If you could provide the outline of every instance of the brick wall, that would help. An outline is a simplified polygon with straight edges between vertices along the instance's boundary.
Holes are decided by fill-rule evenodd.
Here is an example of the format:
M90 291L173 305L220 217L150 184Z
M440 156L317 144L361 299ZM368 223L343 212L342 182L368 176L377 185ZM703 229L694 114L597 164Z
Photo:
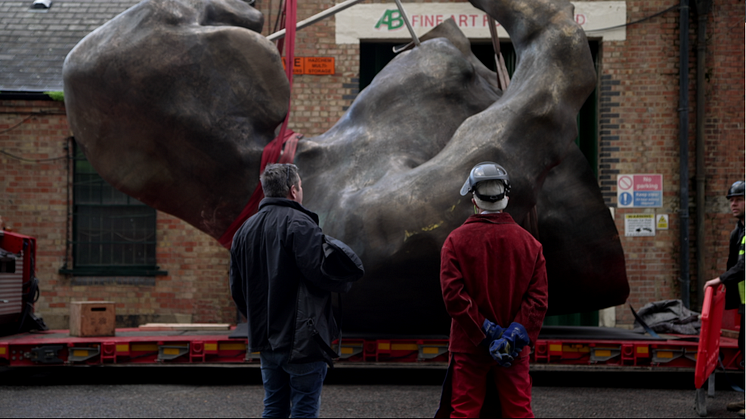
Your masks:
M335 41L335 18L331 17L297 32L295 55L299 57L335 57L335 75L294 75L289 128L308 137L315 136L324 133L339 120L353 101L359 91L359 45L338 45ZM314 0L298 2L297 18L299 22L312 16L332 6L333 2L325 0ZM259 3L258 8L265 15L264 35L273 33L280 1Z
M36 274L40 281L40 298L35 308L51 328L68 328L69 301L111 300L116 302L118 326L135 326L147 322L235 322L235 310L228 288L228 252L213 239L184 222L161 212L157 213L157 263L168 275L154 278L108 277L73 277L58 274L59 269L65 265L67 236L68 194L67 145L70 134L62 103L48 101L3 101L0 105L0 149L24 160L0 153L0 215L10 230L37 238Z
M616 207L616 175L623 173L655 173L664 175L663 208L647 210L635 209L616 209L616 219L626 257L631 293L628 302L638 308L651 301L681 298L680 262L679 133L679 11L673 10L649 21L627 27L627 41L603 43L602 51L600 122L600 181L605 198L610 206ZM736 1L716 2L707 23L705 163L706 170L705 241L704 259L706 280L717 276L724 268L727 255L727 237L734 224L724 196L729 184L744 177L744 43L743 4ZM696 20L690 22L689 102L689 150L690 272L692 309L698 310L701 296L697 283L694 222L696 218L695 150L696 108ZM655 237L624 237L624 215L641 212L670 214L670 229L658 232ZM664 10L671 2L657 1L627 1L628 21L634 21ZM629 326L634 321L628 308L620 305L617 309L617 322Z

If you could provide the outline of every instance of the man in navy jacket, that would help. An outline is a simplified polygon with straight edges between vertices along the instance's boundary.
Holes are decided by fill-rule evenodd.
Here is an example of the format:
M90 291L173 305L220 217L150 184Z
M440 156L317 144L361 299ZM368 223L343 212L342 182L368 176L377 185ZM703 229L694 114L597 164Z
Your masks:
M246 221L234 236L231 251L230 285L233 298L240 312L246 317L248 325L250 352L260 352L262 374L265 392L263 417L313 417L318 417L322 384L334 353L329 346L338 337L339 331L332 313L331 292L348 292L352 282L363 275L362 264L355 254L341 242L324 236L317 215L302 206L303 192L297 166L290 164L273 164L267 166L260 178L265 197L260 203L258 212ZM330 266L341 259L353 265L347 272L339 266Z

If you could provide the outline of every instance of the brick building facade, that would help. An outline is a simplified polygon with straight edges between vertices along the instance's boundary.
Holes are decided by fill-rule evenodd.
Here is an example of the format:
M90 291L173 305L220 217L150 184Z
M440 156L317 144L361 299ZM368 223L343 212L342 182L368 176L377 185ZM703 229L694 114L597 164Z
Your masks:
M106 299L116 301L119 325L133 325L149 322L235 322L236 315L228 290L228 253L216 241L186 223L164 213L157 213L157 265L166 275L146 276L78 276L60 273L70 257L71 213L71 140L63 102L43 100L45 91L61 90L61 63L70 48L87 33L135 2L56 1L46 14L30 12L25 2L0 0L0 65L5 76L0 76L0 215L11 230L38 238L37 276L41 279L41 296L35 307L52 328L66 328L69 301ZM655 17L673 2L660 0L626 0L622 22L644 21L626 26L623 39L603 37L603 33L588 31L589 39L596 43L598 73L596 162L601 190L616 221L625 253L631 293L628 302L638 308L651 301L680 298L679 200L679 12L675 7ZM744 178L744 6L738 0L715 1L707 18L705 78L705 164L706 170L704 279L716 277L726 263L728 234L733 225L724 194L731 182ZM360 90L361 43L338 43L337 15L298 32L296 56L335 57L334 75L296 75L293 88L290 128L309 137L325 132L342 116ZM689 162L690 260L692 308L698 310L694 218L699 208L695 208L696 15L692 13L689 37ZM616 185L618 174L651 173L663 175L663 198L661 208L618 208ZM668 214L670 227L650 237L625 237L624 215L640 213ZM60 33L68 34L66 43L43 53L21 46L44 34L60 39ZM265 14L265 35L273 32L279 1L258 0L256 7ZM329 0L312 0L299 3L298 20L304 19L332 5ZM633 321L627 307L619 306L613 316L618 326L630 326Z

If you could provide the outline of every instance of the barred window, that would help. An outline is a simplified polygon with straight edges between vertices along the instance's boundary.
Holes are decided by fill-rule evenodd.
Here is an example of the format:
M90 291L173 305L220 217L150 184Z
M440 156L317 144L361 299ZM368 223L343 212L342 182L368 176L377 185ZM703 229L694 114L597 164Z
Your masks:
M61 269L61 273L70 273L76 275L127 275L148 276L167 274L159 271L156 265L156 210L141 202L117 190L102 179L88 161L80 148L76 146L74 152L72 198L72 269Z

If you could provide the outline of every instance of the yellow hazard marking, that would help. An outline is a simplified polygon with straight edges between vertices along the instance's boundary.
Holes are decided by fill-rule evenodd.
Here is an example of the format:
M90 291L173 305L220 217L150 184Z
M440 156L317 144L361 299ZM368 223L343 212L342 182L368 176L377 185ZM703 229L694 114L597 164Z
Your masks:
M131 347L131 351L134 352L153 352L158 351L158 345L154 344L132 344Z
M168 355L177 355L180 353L178 348L164 348L163 350L163 354Z
M598 357L607 357L611 356L611 351L609 350L602 350L598 349L593 353Z
M424 347L423 350L423 354L438 354L441 350L441 348L435 347Z
M342 347L341 349L341 353L344 354L352 354L354 351L355 350L351 347Z
M129 352L129 344L117 344L115 348L116 352Z
M88 351L86 350L78 350L74 349L73 352L73 356L76 357L87 357L88 355Z
M216 343L205 343L204 346L205 351L217 351L218 349L218 344Z
M389 343L379 343L378 346L378 350L390 350L391 348L391 344Z
M0 347L0 355L5 355L7 352L7 348L5 347Z
M246 344L240 343L221 343L219 346L220 350L246 350ZM204 346L207 349L208 344Z
M648 354L649 352L648 347L646 346L639 346L636 348L636 352L639 354Z
M392 344L391 346L391 350L400 350L405 351L403 350L412 351L417 351L420 347L416 344Z
M562 350L562 345L560 344L550 344L549 347L549 351L552 352L561 352Z
M671 351L658 351L657 353L657 357L660 358L673 358L673 352Z

